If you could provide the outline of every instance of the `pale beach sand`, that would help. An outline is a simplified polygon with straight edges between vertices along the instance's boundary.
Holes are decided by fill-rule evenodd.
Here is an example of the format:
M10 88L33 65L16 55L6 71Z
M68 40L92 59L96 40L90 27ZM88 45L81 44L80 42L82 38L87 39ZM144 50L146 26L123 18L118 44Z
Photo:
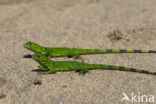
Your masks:
M126 101L122 102L123 92L127 94L131 99L131 94L133 93L138 96L147 95L149 101L140 103L145 104L149 103L150 94L156 97L156 76L136 73L119 71L103 70L95 70L91 71L85 75L80 75L74 72L59 72L55 74L45 75L40 75L31 71L37 68L38 64L34 60L23 58L24 55L33 53L23 47L23 44L28 41L33 41L45 46L54 47L61 47L109 49L149 49L156 50L156 15L155 0L0 0L0 69L0 104L133 104L137 104L139 103ZM85 62L90 63L104 64L119 65L143 69L145 70L156 71L156 54L149 53L147 54L111 54L85 55L81 56ZM72 60L65 57L63 58L56 58L52 60Z

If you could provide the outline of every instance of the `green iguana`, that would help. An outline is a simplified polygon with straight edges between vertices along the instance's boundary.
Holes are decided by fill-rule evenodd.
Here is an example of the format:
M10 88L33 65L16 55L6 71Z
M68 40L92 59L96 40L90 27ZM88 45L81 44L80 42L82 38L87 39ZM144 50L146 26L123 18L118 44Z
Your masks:
M47 69L47 71L45 72L38 72L41 74L49 74L58 72L63 71L79 71L83 73L85 73L89 71L87 70L100 69L113 70L128 71L133 72L144 73L154 75L156 75L156 72L154 72L143 70L132 68L121 66L108 65L100 64L89 64L81 62L73 61L52 61L47 57L39 53L37 53L33 55L32 58L40 64L40 69Z
M39 53L46 56L50 58L51 57L59 57L66 56L70 57L77 58L81 55L94 54L98 54L113 53L156 53L156 51L152 50L135 50L129 49L125 50L115 49L86 49L70 48L55 48L45 47L33 42L29 41L25 43L24 46L26 48L36 53ZM30 56L32 55L26 55L23 57L28 58L32 57Z

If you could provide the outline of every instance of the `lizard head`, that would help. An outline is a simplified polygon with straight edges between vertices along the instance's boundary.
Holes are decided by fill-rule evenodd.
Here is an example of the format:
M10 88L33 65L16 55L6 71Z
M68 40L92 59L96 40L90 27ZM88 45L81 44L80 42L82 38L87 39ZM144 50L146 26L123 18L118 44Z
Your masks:
M49 62L49 58L39 53L36 53L33 55L32 56L33 59L41 64L43 64L47 62L48 60Z
M25 43L24 46L26 48L36 53L46 54L46 49L38 44L30 41L29 41Z

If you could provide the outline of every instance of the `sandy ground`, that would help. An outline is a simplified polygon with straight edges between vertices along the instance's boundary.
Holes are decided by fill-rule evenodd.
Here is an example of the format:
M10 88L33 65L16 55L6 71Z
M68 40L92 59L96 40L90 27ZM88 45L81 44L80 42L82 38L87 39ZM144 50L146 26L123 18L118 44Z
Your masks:
M138 104L139 99L142 95L146 95L149 101L145 101L140 104L156 104L156 98L154 99L155 103L150 103L151 95L156 97L156 76L149 75L129 72L114 71L106 70L97 70L91 71L85 75L80 75L74 72L59 72L55 74L47 75L40 75L31 71L37 68L38 63L31 59L24 59L23 56L27 54L31 54L33 53L23 47L23 44L28 41L33 41L45 46L56 47L92 48L115 49L123 49L127 48L132 49L151 49L156 50L156 15L155 0L80 0L0 0L0 61L0 104L79 104ZM109 64L126 66L154 71L156 71L156 54L105 54L101 55L90 55L80 56L88 63L92 63ZM120 102L123 96L123 92L128 95L131 100L131 93L137 96L136 101L128 101ZM73 60L65 58L53 59L55 60Z

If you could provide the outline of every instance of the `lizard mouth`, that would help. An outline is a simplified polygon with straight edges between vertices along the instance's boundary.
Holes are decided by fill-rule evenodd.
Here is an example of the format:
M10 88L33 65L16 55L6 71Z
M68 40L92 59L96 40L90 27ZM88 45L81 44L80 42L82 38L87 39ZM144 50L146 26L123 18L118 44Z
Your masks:
M25 48L34 52L35 52L31 46L29 44L25 43L24 46Z
M28 44L24 44L24 47L28 49L29 49L27 45Z

